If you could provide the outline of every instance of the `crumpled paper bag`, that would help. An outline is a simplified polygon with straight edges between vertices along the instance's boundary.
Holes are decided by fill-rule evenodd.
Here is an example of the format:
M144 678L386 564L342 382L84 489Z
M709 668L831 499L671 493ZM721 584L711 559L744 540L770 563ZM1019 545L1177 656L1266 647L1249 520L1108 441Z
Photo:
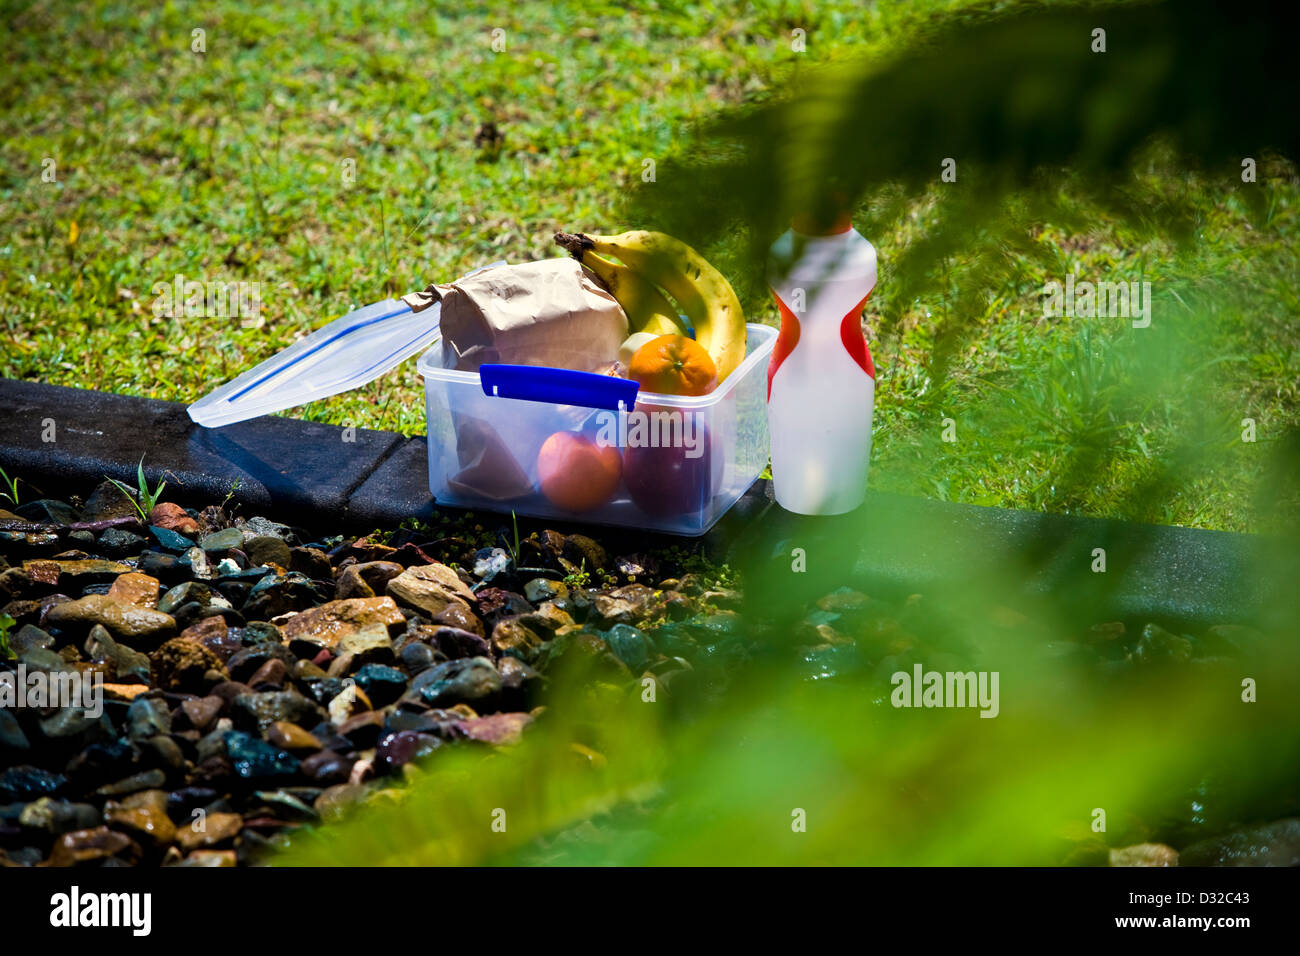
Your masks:
M617 359L618 349L629 333L627 317L614 297L576 260L566 257L490 268L444 285L433 284L423 291L404 295L403 299L416 313L440 301L444 368L476 372L482 363L497 363L555 367L606 373Z

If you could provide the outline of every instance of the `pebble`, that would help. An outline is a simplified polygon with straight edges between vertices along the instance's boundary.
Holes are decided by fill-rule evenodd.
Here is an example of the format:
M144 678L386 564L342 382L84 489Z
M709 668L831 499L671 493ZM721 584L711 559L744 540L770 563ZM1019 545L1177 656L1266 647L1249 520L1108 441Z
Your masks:
M442 626L435 629L430 640L447 659L455 659L480 656L486 657L491 655L491 645L482 635L462 628L451 626Z
M519 742L525 727L533 721L533 717L527 713L500 713L487 716L471 718L457 722L458 726L468 739L496 745L511 745Z
M240 549L244 544L244 533L237 528L227 528L204 536L198 540L198 547L208 554L218 554L226 552L232 549Z
M568 586L562 582L539 577L528 581L524 587L524 594L528 601L534 604L540 604L546 601L563 599L567 597L569 592Z
M162 769L153 769L138 773L98 788L95 793L101 796L109 797L124 796L136 793L143 790L156 789L162 788L166 783L166 775Z
M400 698L405 690L408 682L406 675L392 667L374 663L364 665L355 672L354 677L357 687L363 691L375 707L384 707Z
M153 609L123 604L104 595L89 595L84 597L53 606L46 615L45 625L56 628L72 628L80 626L87 630L97 624L107 629L110 633L134 647L158 644L175 633L175 622L170 615Z
M266 736L267 742L280 749L294 753L316 752L322 750L322 745L319 739L306 730L293 723L286 721L276 721L268 728Z
M25 805L20 813L18 821L21 826L42 831L56 836L70 831L93 828L100 822L100 813L93 805L82 803L74 803L64 799L57 799L46 796Z
M323 712L319 706L294 689L240 694L232 700L231 713L236 725L250 728L255 727L259 735L264 735L273 723L284 721L302 726L313 725L321 719Z
M170 531L193 538L199 535L201 530L197 521L192 517L179 505L167 502L163 502L156 505L149 515L150 526Z
M384 594L388 582L402 573L404 569L402 565L395 562L385 561L376 561L348 565L338 576L335 595L336 599L367 598Z
M379 738L376 749L376 759L383 772L391 772L412 761L429 754L442 745L442 741L437 737L430 734L407 730L388 733Z
M357 663L366 663L375 662L382 663L391 662L394 658L393 644L386 625L377 623L367 625L353 632L345 634L340 638L335 649L337 654L352 654Z
M494 627L492 632L491 645L495 654L501 656L513 656L530 663L538 659L545 645L544 639L535 631L523 624L518 616L500 620Z
M288 620L282 629L286 639L308 638L330 649L335 648L343 637L359 632L363 628L374 625L386 629L405 625L405 619L391 597L383 597L337 600L303 611Z
M207 606L212 596L212 590L208 585L198 582L186 581L167 590L158 600L157 609L163 613L172 614L181 607L193 603L202 607Z
M282 538L269 535L256 535L246 540L242 548L252 565L275 565L287 570L291 562L291 553L289 547Z
M140 847L128 835L110 830L106 825L66 833L57 838L50 853L49 864L55 867L68 867L111 860L132 865L138 863L142 855Z
M228 756L236 773L242 778L257 782L279 779L291 779L299 770L299 761L289 753L247 733L239 731L231 731L224 734L224 742Z
M183 636L169 640L150 656L151 670L154 684L166 690L187 693L203 693L213 682L208 672L215 672L221 681L230 678L227 668L218 655L195 639ZM225 627L223 622L221 628L224 634Z
M1170 867L1179 865L1179 852L1166 845L1154 843L1144 843L1121 848L1113 848L1109 850L1109 865L1113 867Z
M449 706L460 703L468 703L472 705L486 704L498 696L501 690L501 678L490 659L483 657L473 657L440 664L422 673L411 683L411 690L418 693L428 704L435 706Z
M474 594L452 569L439 562L409 568L387 582L386 592L400 603L430 615L436 615L452 604L461 604L468 610L476 601Z
M1179 858L1179 865L1186 866L1259 866L1292 867L1300 866L1300 818L1286 818L1262 825L1241 828L1216 837L1198 842L1183 848Z
M239 814L219 812L205 814L193 820L190 824L180 827L175 834L177 844L185 851L216 847L233 840L238 836L243 825L243 819Z
M625 624L617 624L604 634L604 636L612 651L631 671L640 672L648 662L652 649L650 642L644 633L636 628Z
M107 593L107 597L120 603L151 609L156 609L159 600L160 582L154 577L137 572L129 572L116 577Z

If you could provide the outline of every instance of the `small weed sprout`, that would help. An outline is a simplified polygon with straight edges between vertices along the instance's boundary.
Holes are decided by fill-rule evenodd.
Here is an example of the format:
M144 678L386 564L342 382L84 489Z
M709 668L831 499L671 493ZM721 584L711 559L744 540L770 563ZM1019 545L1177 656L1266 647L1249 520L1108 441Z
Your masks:
M19 480L16 476L11 479L4 470L0 467L0 499L6 499L16 507L19 503L19 497L17 488Z
M155 489L150 490L143 468L143 455L138 464L137 477L138 487L135 493L121 481L106 476L107 480L120 490L132 503L144 523L148 524L149 516L160 499L167 482L162 480Z

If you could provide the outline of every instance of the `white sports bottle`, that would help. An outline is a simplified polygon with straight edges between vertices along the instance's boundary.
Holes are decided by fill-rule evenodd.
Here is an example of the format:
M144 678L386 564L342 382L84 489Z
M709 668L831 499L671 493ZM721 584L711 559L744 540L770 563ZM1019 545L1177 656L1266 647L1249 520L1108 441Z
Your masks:
M772 248L772 287L781 316L781 329L768 370L768 409L772 476L776 501L792 513L833 516L853 510L864 501L871 441L875 370L861 329L860 312L877 279L875 248L843 218L829 234L807 235L791 229L779 238Z

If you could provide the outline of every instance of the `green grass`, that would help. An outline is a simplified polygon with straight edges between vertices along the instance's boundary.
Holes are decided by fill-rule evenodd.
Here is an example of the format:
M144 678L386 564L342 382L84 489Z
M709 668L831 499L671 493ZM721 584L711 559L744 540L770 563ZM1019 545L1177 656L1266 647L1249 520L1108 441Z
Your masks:
M817 62L888 53L935 18L956 16L971 4L930 0L920 3L764 3L737 15L728 4L660 3L628 12L598 3L468 4L437 11L421 4L289 3L256 15L229 1L143 10L119 3L7 4L5 81L0 99L0 320L6 328L0 375L184 401L193 400L347 309L462 273L489 260L550 256L555 229L619 230L621 200L644 166L689 149L693 126L748 98L760 98ZM1195 238L1178 246L1074 201L1066 178L1051 198L1072 222L1044 223L1026 213L1019 246L999 253L958 252L897 324L878 321L890 298L890 256L924 236L934 203L910 202L892 230L870 235L882 254L881 285L866 314L880 375L872 485L962 501L1244 530L1259 530L1300 511L1294 491L1268 492L1268 456L1300 419L1300 334L1296 333L1297 191L1293 168L1261 168L1267 215L1261 220L1232 193L1190 175L1158 182L1194 210ZM1113 320L1044 320L1037 299L1043 282L1074 269L1083 277L1155 279L1156 318L1146 337ZM411 361L368 387L289 412L309 419L418 433L424 430L421 383ZM153 288L179 275L198 281L261 283L262 313L245 319L155 317ZM977 273L985 284L977 341L937 364L936 316L972 305L952 292ZM751 319L775 323L775 313L760 288L742 293ZM491 121L505 134L500 151L474 142L480 124ZM1239 441L1241 418L1258 421L1259 442ZM736 251L725 243L705 250L727 269ZM195 28L206 30L206 54L189 52ZM795 27L807 30L807 53L790 49ZM942 418L956 422L958 442L941 441ZM1198 361L1163 367L1168 349ZM45 158L54 159L57 183L41 181ZM504 29L505 52L492 51L493 29ZM1076 387L1090 368L1100 377L1090 389ZM355 161L355 183L343 181L346 160Z

